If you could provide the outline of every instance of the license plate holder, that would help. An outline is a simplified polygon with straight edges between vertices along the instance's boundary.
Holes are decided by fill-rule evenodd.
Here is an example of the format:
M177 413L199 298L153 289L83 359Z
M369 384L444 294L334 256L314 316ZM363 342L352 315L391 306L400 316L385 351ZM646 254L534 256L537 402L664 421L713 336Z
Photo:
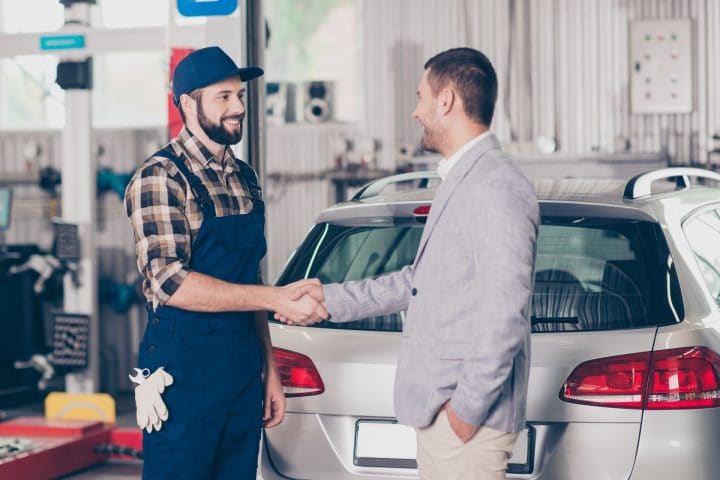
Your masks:
M416 438L414 429L400 424L396 420L382 419L358 419L355 425L355 432L353 464L362 467L395 468L416 469L417 465L415 457L416 447ZM520 432L514 446L513 452L508 464L507 473L533 473L534 459L535 430L533 426L528 425L525 430Z

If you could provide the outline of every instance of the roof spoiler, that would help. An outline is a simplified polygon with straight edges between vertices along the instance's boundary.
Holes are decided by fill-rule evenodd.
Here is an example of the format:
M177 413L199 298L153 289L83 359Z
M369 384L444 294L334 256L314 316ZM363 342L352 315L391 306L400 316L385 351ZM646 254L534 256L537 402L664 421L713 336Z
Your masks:
M419 180L419 188L428 188L431 180L440 178L436 171L422 171L420 172L414 172L399 174L382 178L367 184L360 188L350 200L357 201L373 197L380 195L387 186L394 184L408 181Z
M643 173L631 178L626 185L624 192L624 198L630 200L646 197L651 195L651 186L653 182L660 180L665 180L674 178L678 187L683 188L690 188L690 177L702 178L720 182L720 175L716 172L709 170L697 168L671 167Z

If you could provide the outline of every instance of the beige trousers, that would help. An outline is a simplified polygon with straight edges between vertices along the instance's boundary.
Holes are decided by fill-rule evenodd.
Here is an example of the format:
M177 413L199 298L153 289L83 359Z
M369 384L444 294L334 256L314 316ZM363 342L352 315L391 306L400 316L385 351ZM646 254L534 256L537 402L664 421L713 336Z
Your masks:
M498 431L485 426L481 427L473 438L465 444L456 436L449 423L446 412L442 410L430 426L416 429L417 437L417 463L421 480L505 480L507 466L517 434Z

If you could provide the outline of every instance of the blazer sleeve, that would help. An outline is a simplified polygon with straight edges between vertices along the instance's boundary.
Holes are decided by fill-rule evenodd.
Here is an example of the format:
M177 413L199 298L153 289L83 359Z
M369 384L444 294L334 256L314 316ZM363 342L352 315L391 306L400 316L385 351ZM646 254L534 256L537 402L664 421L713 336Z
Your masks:
M370 279L342 283L328 284L323 286L327 311L330 315L330 322L346 322L374 316L386 315L407 309L411 295L411 284L413 265L408 265L401 270Z
M455 413L468 424L479 425L484 423L492 406L497 401L514 370L514 359L523 346L528 342L530 333L529 304L532 291L535 252L539 211L534 189L520 174L500 179L495 178L485 183L474 198L473 212L477 212L475 221L469 223L472 255L478 276L476 291L481 293L477 298L472 319L468 324L469 347L466 352L461 373L450 403ZM512 381L526 381L523 377Z

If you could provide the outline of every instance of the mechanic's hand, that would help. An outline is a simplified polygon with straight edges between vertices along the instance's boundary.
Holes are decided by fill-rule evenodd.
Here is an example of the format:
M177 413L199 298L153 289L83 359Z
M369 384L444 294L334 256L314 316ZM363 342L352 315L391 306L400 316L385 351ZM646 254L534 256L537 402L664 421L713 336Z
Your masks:
M456 436L465 444L475 435L479 428L478 426L466 423L455 414L448 401L445 405L444 409L447 415L449 423Z
M324 305L314 298L308 295L298 297L295 290L305 284L314 282L305 280L300 282L277 288L276 305L276 317L282 318L288 325L310 325L327 319L328 315Z
M290 299L294 301L303 301L304 297L309 297L320 303L325 309L325 298L321 282L316 278L295 282L286 286L290 291ZM303 325L299 323L285 316L280 312L276 312L274 316L275 319L289 325ZM321 319L327 319L329 315Z
M264 381L264 413L263 420L265 428L272 428L280 424L284 418L286 407L286 400L277 368L273 365L269 370Z

